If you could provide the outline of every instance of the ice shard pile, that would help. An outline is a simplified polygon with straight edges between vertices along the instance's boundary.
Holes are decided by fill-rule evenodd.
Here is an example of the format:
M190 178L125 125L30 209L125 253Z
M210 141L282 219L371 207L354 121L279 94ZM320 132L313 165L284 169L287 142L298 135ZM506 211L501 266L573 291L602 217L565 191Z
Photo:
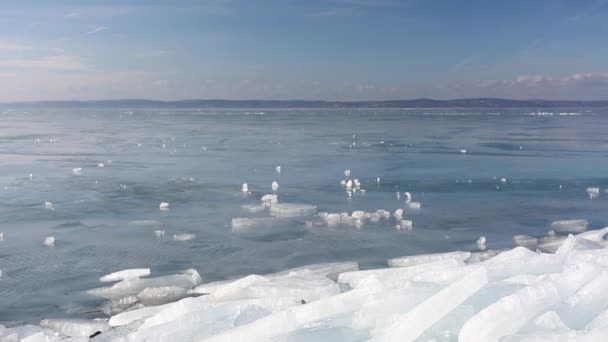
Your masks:
M395 257L387 260L387 268L360 270L357 263L347 262L309 265L271 274L253 275L204 284L197 271L190 269L174 275L150 277L150 269L123 270L104 276L100 280L118 282L111 286L92 290L91 294L109 299L100 308L107 316L92 320L78 319L44 319L39 326L0 326L0 341L233 341L448 341L471 342L514 341L606 341L608 330L608 252L606 237L608 228L563 236L551 236L554 253L523 247L536 245L535 238L519 235L513 239L519 246L512 249L477 252L460 251L434 254ZM552 226L557 232L579 230L585 222L563 221Z

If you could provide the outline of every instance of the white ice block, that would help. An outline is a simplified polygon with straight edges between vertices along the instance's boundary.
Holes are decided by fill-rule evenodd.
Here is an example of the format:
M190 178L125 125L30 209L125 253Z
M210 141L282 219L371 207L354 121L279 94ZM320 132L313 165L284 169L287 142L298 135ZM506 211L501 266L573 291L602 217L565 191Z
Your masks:
M398 342L413 341L423 333L427 329L486 285L488 281L484 268L477 268L462 278L449 285L419 305L405 313L397 317L394 323L387 329L373 335L372 341L393 341Z
M576 233L580 233L586 231L589 224L588 220L580 219L576 219L572 220L561 220L552 222L550 226L551 229L557 232Z
M158 305L177 301L188 296L188 289L182 287L172 286L166 286L164 287L150 287L146 288L139 293L137 297L141 303L147 306Z
M272 216L280 218L288 218L306 216L313 215L316 213L317 207L313 205L302 204L292 203L279 203L271 206L269 211Z
M103 333L111 328L106 321L98 320L72 319L46 319L41 321L40 326L57 332L64 336L75 337L87 337L98 331Z
M152 278L132 278L126 279L109 287L99 288L87 291L91 294L110 299L114 299L124 297L130 295L136 295L146 288L149 287L158 287L175 286L190 289L202 283L202 279L197 271L193 269L189 269L180 274L171 275Z
M528 247L533 247L537 245L538 243L538 239L534 237L526 235L515 235L513 238L514 243L519 246Z
M102 282L106 282L119 281L132 278L136 278L145 277L150 275L150 268L143 268L141 269L128 269L116 272L103 276L99 280Z
M456 252L441 253L431 254L427 254L407 256L392 258L387 260L387 264L391 267L404 267L428 263L435 262L443 260L454 260L463 261L467 259L471 256L471 252L464 252L458 251Z

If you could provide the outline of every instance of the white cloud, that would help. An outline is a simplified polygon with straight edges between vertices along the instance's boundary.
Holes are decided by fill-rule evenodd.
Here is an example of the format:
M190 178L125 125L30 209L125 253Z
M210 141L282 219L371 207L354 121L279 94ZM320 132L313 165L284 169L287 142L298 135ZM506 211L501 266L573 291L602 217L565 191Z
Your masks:
M98 26L94 27L90 30L84 33L82 36L85 36L95 34L109 29L109 27L103 26Z
M0 68L22 69L37 70L60 70L64 71L77 70L82 70L87 69L88 66L78 57L66 55L56 55L54 56L50 56L34 59L0 59Z
M6 43L0 42L0 51L18 51L29 50L33 48L30 46L12 43Z

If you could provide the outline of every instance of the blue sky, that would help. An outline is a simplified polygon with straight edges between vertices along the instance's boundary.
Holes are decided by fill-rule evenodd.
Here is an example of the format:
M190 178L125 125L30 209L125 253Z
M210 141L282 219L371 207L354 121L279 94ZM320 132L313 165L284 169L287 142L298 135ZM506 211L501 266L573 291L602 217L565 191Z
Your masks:
M188 98L374 100L384 99L486 97L569 99L608 99L608 0L511 1L355 0L174 0L110 1L24 0L3 2L0 21L0 101L139 98L171 100Z

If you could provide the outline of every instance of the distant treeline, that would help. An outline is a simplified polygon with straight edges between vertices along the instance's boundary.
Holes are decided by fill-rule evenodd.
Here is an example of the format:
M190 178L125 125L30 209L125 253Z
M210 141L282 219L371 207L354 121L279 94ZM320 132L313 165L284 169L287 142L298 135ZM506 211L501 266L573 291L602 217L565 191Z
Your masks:
M263 108L267 109L276 108L566 108L589 107L608 107L608 100L592 101L526 100L517 100L494 98L473 98L469 99L436 100L432 99L397 100L379 101L326 101L304 100L192 100L166 101L131 99L123 100L60 101L18 102L0 104L3 107L25 107L32 108L36 107L53 108L240 108L244 109Z

